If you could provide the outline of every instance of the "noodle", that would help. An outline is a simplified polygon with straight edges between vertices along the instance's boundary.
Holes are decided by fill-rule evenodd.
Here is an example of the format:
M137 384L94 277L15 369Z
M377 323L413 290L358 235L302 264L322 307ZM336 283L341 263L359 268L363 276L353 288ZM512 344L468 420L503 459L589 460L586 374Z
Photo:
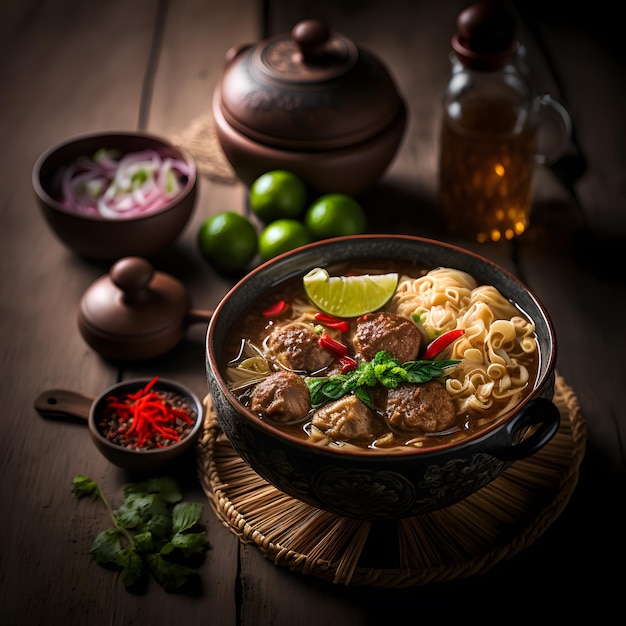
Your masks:
M530 379L528 367L537 351L534 325L520 315L519 310L493 286L484 285L478 286L475 280L465 272L447 268L437 268L416 279L403 275L388 309L402 316L419 320L429 337L433 338L443 332L457 328L464 329L466 333L454 343L445 358L461 359L462 363L453 370L446 382L446 387L453 398L458 410L488 410L498 400L518 397L526 387Z
M458 425L449 432L433 434L454 438L466 436L468 432L489 423L514 406L528 389L536 373L538 350L534 324L492 285L481 285L468 273L450 268L438 267L416 277L401 273L396 292L383 310L411 320L419 326L430 341L449 330L462 329L465 333L437 355L436 359L461 361L442 380L453 401ZM239 353L229 362L225 372L231 389L243 402L254 386L271 373L288 367L277 358L268 345L268 338L273 329L282 326L302 326L313 331L318 325L315 316L317 309L302 295L301 284L294 281L283 291L276 290L272 297L287 298L291 306L291 316L263 320L252 309L238 329L241 342ZM354 444L346 442L334 442L323 432L312 426L309 420L307 432L309 440L319 445L349 447ZM431 445L436 438L431 434L406 440L403 445L422 447ZM387 447L398 441L395 434L381 434L370 447ZM333 329L323 328L324 332L344 342L350 338ZM303 376L307 373L292 369Z

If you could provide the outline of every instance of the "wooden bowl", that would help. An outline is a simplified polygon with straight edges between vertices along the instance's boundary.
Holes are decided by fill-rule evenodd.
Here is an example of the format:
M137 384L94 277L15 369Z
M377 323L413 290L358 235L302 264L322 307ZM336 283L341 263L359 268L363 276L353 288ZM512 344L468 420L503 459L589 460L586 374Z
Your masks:
M40 209L48 225L63 244L77 254L86 258L113 261L125 256L139 256L150 257L164 250L178 237L190 218L195 204L197 191L197 168L194 160L185 150L160 137L140 132L98 132L79 136L61 142L45 150L36 161L32 174L32 183ZM141 216L129 218L114 218L82 214L67 208L60 202L61 186L60 179L65 168L80 157L90 157L103 148L118 151L122 154L150 149L157 150L160 154L184 161L190 171L180 193L161 208Z
M35 399L35 407L39 414L48 419L75 419L86 422L93 442L102 455L112 463L127 470L138 471L162 470L179 460L185 455L191 453L201 432L204 419L204 408L197 395L184 386L174 381L161 378L157 380L152 389L162 393L171 393L183 399L196 416L193 426L181 440L166 447L156 447L137 449L126 447L109 439L101 424L104 411L107 405L107 399L112 396L119 398L143 389L153 379L149 378L139 378L121 382L108 388L96 397L65 389L51 389L43 392Z

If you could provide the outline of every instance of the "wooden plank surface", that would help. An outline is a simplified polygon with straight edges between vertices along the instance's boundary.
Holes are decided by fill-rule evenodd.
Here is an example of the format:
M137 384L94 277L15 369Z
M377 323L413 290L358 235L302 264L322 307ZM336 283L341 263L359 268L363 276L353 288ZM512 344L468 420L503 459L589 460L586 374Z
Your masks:
M612 42L616 21L607 7L591 20L557 3L513 2L531 64L544 88L561 97L573 117L576 132L565 168L539 172L533 230L518 245L480 245L448 237L440 228L434 203L440 98L447 79L449 42L462 2L394 0L384 3L365 0L292 1L112 0L106 3L28 0L20 3L0 2L0 119L7 149L0 151L1 264L0 321L2 331L0 442L0 624L113 624L212 623L228 625L337 624L360 625L441 617L528 618L540 614L564 620L591 608L599 618L621 609L619 580L612 575L613 564L626 557L620 514L625 483L624 369L618 363L626 343L614 315L626 307L626 291L619 261L626 236L624 214L624 57ZM200 596L169 595L153 584L145 596L129 594L112 573L92 563L87 550L93 538L109 522L99 504L76 500L70 493L72 476L83 472L98 481L113 500L121 498L121 486L135 477L107 463L94 449L84 426L43 421L32 408L34 397L47 387L67 387L96 395L119 379L155 373L182 381L202 397L206 392L203 324L191 326L177 349L150 362L119 366L103 360L84 343L75 323L78 303L85 290L109 265L77 259L57 241L38 213L30 181L32 166L43 149L66 137L93 130L145 128L160 135L179 136L209 113L212 92L223 71L224 54L231 45L258 41L263 33L285 32L303 17L323 17L336 29L378 54L389 66L410 109L409 124L400 151L383 180L362 198L374 230L418 233L464 244L518 273L550 310L559 338L558 370L577 392L589 430L589 444L578 487L568 508L533 546L484 575L444 585L401 590L340 587L275 566L253 544L243 544L213 515L192 462L176 470L188 498L204 502L203 522L212 545L200 570L203 586ZM188 287L194 307L212 309L232 285L202 261L194 239L203 218L222 209L246 211L243 184L218 182L206 176L201 179L196 211L177 243L155 261L159 269L176 275Z
M147 598L127 593L115 575L91 562L89 547L96 534L110 525L103 507L73 498L70 491L72 476L81 472L97 480L113 502L121 503L121 486L135 477L109 464L94 448L84 426L45 422L32 410L34 396L47 387L65 387L96 395L119 378L156 373L183 381L202 398L206 392L203 361L204 328L192 328L180 348L161 360L122 369L105 362L85 344L76 327L77 305L86 288L110 267L105 263L92 263L73 257L52 235L36 210L29 173L40 151L69 136L95 130L131 130L139 127L144 104L148 101L147 130L167 136L178 132L206 110L213 87L223 71L223 56L233 35L258 38L256 7L253 2L230 2L228 11L216 12L214 2L130 2L84 3L68 2L22 3L2 18L2 115L4 134L13 150L2 152L3 269L11 278L2 282L3 373L2 468L2 593L0 599L2 624L175 623L182 614L189 623L200 623L210 616L217 623L236 623L237 541L215 518L197 481L195 463L182 468L178 476L188 498L204 502L203 520L212 545L201 571L204 598L171 596L152 588ZM202 183L194 218L174 249L159 262L159 270L188 268L177 275L191 286L195 306L213 308L228 287L201 262L194 241L199 222L222 200L222 192ZM233 189L227 199L237 205L242 195Z

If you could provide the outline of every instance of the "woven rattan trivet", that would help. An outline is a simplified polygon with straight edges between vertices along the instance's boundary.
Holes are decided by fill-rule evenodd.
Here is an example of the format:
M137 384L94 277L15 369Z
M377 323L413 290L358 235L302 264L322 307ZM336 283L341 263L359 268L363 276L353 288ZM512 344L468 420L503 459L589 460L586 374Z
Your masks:
M561 412L561 425L553 439L531 458L517 462L488 485L461 502L444 509L393 523L396 549L393 566L377 563L370 544L376 541L375 526L368 522L344 518L315 508L284 494L258 476L235 452L218 425L210 396L204 399L207 410L204 431L198 445L198 471L203 488L217 516L243 542L253 542L267 558L296 572L313 575L333 583L357 586L406 587L463 578L485 572L497 563L514 555L540 537L565 508L577 483L579 467L585 453L586 424L581 414L577 396L561 377L557 377L554 400Z

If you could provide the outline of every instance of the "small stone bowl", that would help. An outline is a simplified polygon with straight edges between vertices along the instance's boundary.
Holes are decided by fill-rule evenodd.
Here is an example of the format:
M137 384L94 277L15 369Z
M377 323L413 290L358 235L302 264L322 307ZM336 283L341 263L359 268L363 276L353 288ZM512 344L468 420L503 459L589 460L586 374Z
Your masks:
M161 392L171 392L185 399L188 405L196 414L195 423L189 432L178 442L163 448L136 449L128 448L107 439L100 425L101 416L106 406L107 398L111 396L121 397L144 388L153 379L149 378L140 378L122 382L107 388L98 398L74 391L61 389L52 389L42 392L36 399L34 405L39 414L44 418L62 420L70 420L77 419L86 421L93 441L100 453L112 463L127 470L136 471L146 471L159 470L171 465L193 449L197 441L203 425L204 411L201 401L191 390L176 382L159 377L152 389Z
M32 174L32 184L42 213L50 228L63 244L80 256L95 260L113 261L125 256L139 256L150 257L164 250L178 237L190 218L195 204L197 192L197 168L194 160L185 150L162 138L142 132L102 132L78 136L61 142L45 150L36 161ZM129 218L109 218L96 215L85 215L64 207L60 201L61 193L61 179L64 169L80 157L90 157L101 149L117 150L122 154L150 149L157 150L160 154L184 161L189 170L180 193L161 208L141 216Z

